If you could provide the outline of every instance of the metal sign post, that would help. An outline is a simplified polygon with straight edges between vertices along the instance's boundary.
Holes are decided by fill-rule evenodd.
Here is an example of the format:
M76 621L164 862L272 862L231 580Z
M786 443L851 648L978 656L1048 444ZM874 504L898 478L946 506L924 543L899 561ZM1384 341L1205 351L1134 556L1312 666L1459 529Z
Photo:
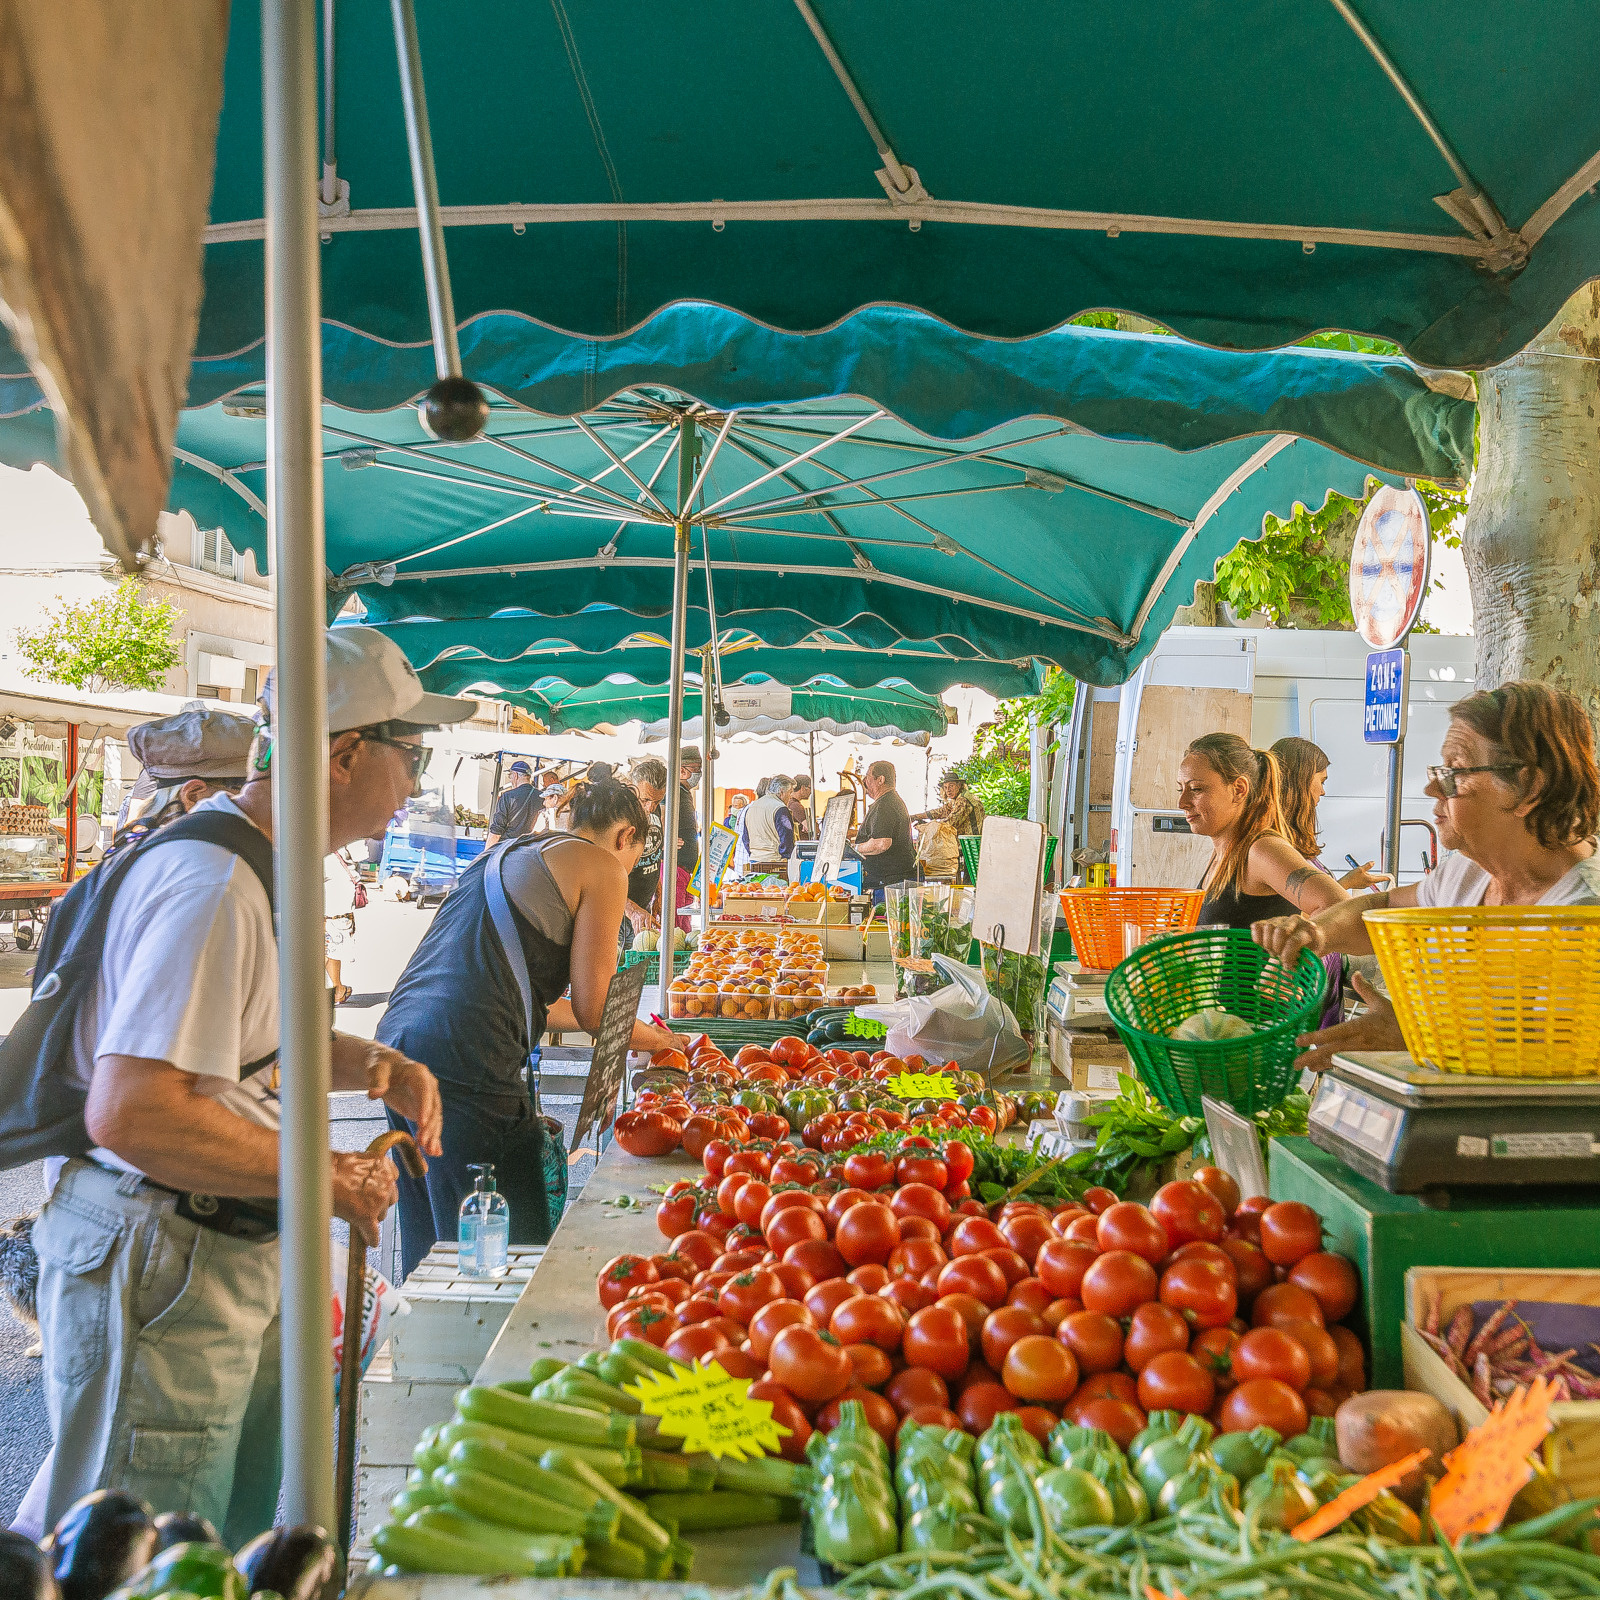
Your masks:
M1349 578L1351 606L1356 629L1371 649L1367 662L1363 732L1365 742L1389 746L1383 865L1393 884L1398 884L1399 844L1404 745L1409 700L1409 657L1403 646L1416 621L1428 589L1431 554L1431 528L1426 503L1417 491L1381 486L1364 507L1352 547Z

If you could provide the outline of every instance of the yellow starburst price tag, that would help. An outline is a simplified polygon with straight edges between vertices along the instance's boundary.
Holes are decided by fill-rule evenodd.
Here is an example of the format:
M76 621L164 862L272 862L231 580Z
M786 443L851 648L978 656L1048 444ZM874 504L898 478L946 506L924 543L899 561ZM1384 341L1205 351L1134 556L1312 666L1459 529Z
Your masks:
M888 1078L887 1083L890 1092L902 1099L920 1099L927 1098L954 1099L957 1093L956 1085L950 1078L942 1074L904 1073Z
M749 1397L749 1380L732 1378L714 1361L701 1366L685 1367L674 1362L672 1374L653 1373L633 1384L624 1385L625 1391L641 1401L643 1413L659 1418L661 1433L684 1439L684 1450L745 1460L780 1451L782 1439L792 1431L772 1421L772 1402Z

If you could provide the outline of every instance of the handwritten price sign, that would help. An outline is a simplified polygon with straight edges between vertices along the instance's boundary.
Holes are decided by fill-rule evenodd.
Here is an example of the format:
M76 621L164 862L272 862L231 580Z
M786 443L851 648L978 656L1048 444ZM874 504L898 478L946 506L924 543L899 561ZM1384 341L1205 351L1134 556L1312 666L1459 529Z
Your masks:
M674 1363L672 1374L654 1373L624 1388L641 1402L643 1413L660 1418L661 1433L683 1438L685 1452L701 1452L745 1460L780 1451L782 1439L792 1431L772 1421L772 1404L749 1397L749 1380L732 1378L714 1361L701 1366L685 1367Z
M1529 1388L1520 1388L1493 1409L1486 1421L1471 1431L1461 1445L1443 1458L1447 1471L1430 1493L1429 1509L1434 1522L1453 1544L1469 1533L1490 1532L1500 1525L1513 1499L1534 1474L1527 1455L1537 1447L1553 1425L1548 1413L1553 1388L1544 1378L1537 1378Z
M903 1073L888 1079L888 1087L891 1093L902 1099L922 1099L927 1098L954 1099L958 1090L950 1078L941 1074Z

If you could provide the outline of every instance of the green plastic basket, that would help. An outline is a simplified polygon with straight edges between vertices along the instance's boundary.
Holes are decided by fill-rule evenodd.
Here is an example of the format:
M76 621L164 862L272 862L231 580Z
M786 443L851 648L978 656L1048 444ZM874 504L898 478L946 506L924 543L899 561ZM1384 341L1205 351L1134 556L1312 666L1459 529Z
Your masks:
M958 844L968 881L975 884L977 879L981 841L981 835L958 836ZM1046 835L1045 878L1048 882L1058 841L1056 835Z
M617 971L619 972L640 964L646 964L646 984L659 982L659 951L630 950L620 953ZM684 949L674 952L673 971L675 976L685 971L693 952Z
M1166 1108L1179 1114L1203 1115L1202 1096L1210 1095L1248 1116L1279 1104L1298 1082L1296 1036L1315 1027L1325 1005L1328 973L1322 960L1304 951L1292 971L1285 971L1241 929L1206 928L1150 940L1116 966L1106 980L1106 1004L1141 1079ZM1250 1022L1257 1030L1246 1038L1211 1041L1173 1041L1169 1032L1196 1012L1218 1006Z

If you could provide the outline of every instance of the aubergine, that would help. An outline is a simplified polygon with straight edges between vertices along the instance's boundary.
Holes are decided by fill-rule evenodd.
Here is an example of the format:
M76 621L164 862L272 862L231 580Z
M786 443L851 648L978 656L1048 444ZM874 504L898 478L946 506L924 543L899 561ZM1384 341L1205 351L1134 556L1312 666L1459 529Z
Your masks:
M0 1593L8 1600L59 1600L60 1591L52 1573L49 1555L37 1544L23 1535L10 1530L0 1530Z
M338 1592L342 1579L340 1552L334 1541L320 1528L310 1524L269 1529L240 1549L234 1559L251 1592L274 1591L287 1600L332 1600Z
M164 1512L155 1517L153 1524L157 1534L156 1553L181 1543L221 1544L220 1535L208 1519L190 1513Z
M101 1600L146 1566L157 1551L157 1537L149 1505L125 1490L109 1489L89 1493L71 1505L42 1544L63 1600Z

